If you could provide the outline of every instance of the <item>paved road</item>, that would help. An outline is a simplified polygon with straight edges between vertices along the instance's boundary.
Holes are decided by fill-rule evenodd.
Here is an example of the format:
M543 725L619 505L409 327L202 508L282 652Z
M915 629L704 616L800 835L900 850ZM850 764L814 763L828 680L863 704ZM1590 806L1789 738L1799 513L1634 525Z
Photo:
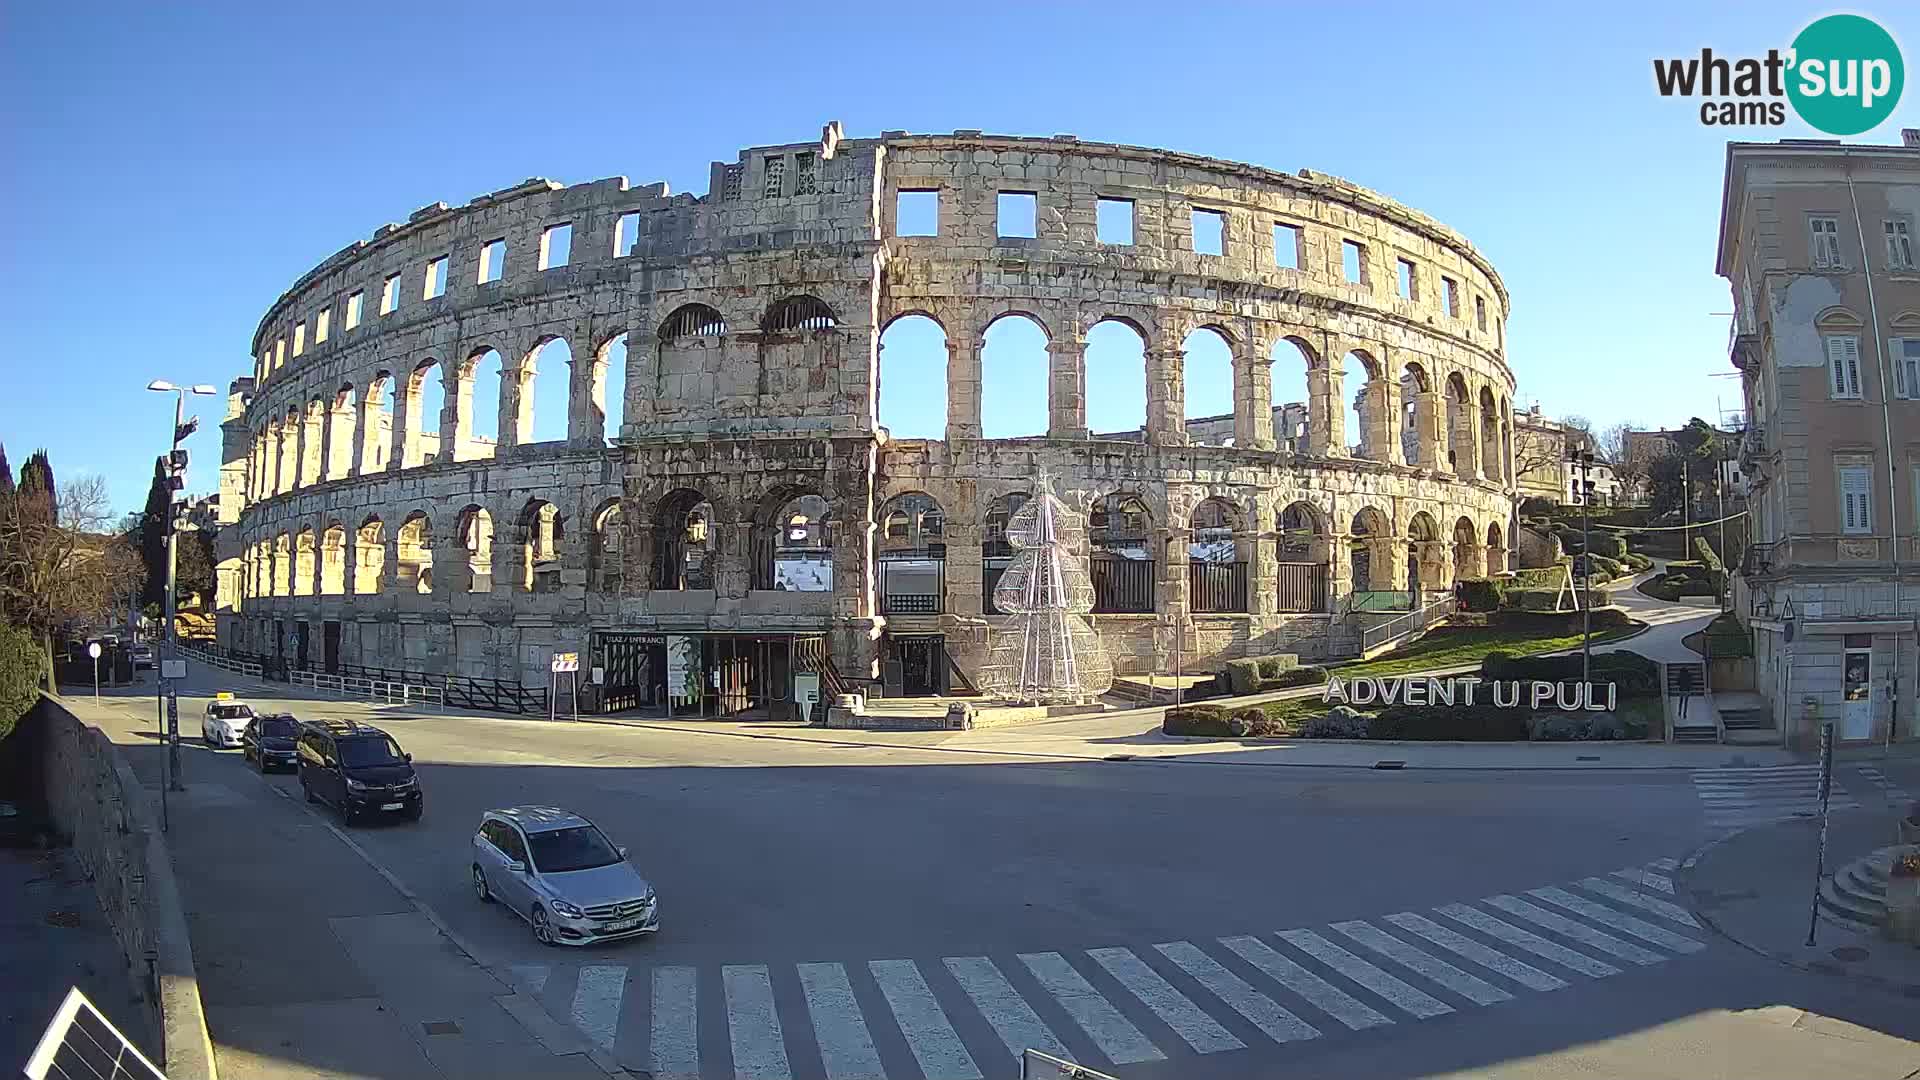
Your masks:
M432 907L477 954L630 1068L663 1077L1013 1076L1011 1046L1047 1047L1125 1077L1266 1077L1283 1068L1330 1075L1431 1075L1450 1071L1699 1076L1687 1053L1711 1052L1729 1075L1905 1076L1920 1066L1913 1003L1877 998L1775 966L1699 927L1668 891L1673 863L1728 824L1713 814L1792 814L1799 789L1775 790L1763 772L1383 772L1139 761L999 759L901 746L727 738L693 732L481 718L406 718L369 705L290 702L300 714L376 718L416 756L430 804L421 823L353 829L354 841ZM468 838L482 808L522 802L560 803L597 819L660 886L665 930L659 937L604 949L541 949L517 920L467 892ZM254 799L276 787L275 813L306 814L291 778L253 776L232 753L186 747L189 783ZM1859 765L1845 766L1839 783L1860 803L1885 794ZM1891 764L1877 775L1888 785L1920 786ZM198 717L204 698L182 697L182 718ZM281 872L302 873L294 852Z

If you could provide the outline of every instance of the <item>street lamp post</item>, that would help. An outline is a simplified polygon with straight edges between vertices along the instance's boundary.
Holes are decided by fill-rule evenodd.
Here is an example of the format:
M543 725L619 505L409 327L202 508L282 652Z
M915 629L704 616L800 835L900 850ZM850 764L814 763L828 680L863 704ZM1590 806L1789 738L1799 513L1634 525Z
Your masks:
M1582 672L1583 692L1591 695L1590 660L1591 614L1591 573L1590 512L1595 492L1594 482L1590 478L1590 472L1596 462L1592 451L1577 448L1569 451L1569 465L1576 476L1573 493L1582 507L1581 605L1583 619L1582 642Z
M166 467L169 489L166 516L166 579L163 600L164 646L157 660L160 677L157 681L162 730L167 741L167 790L182 791L180 761L175 724L169 723L165 713L171 680L166 677L166 662L177 659L176 620L177 535L176 520L177 506L175 493L184 490L185 455L178 447L197 425L197 417L191 427L185 422L184 399L188 393L205 396L215 395L218 391L214 386L203 384L182 387L163 380L155 380L148 385L148 391L175 393L176 400Z

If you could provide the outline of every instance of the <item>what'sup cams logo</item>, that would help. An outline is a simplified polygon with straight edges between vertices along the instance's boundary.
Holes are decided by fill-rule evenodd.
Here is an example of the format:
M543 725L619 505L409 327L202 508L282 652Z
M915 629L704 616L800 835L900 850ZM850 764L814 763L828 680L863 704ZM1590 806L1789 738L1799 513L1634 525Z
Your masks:
M1849 137L1872 129L1890 117L1902 94L1905 67L1896 41L1880 24L1859 15L1837 14L1818 19L1801 30L1788 50L1769 49L1764 58L1727 59L1704 47L1698 57L1653 60L1655 83L1661 97L1705 98L1698 110L1701 122L1709 126L1785 125L1787 104L1807 124L1827 134Z

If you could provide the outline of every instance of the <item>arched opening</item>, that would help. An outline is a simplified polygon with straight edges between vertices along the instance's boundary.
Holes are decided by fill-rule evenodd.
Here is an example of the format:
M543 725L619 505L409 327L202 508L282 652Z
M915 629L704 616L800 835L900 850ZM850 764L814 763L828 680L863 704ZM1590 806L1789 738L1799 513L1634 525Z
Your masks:
M317 548L315 531L310 527L304 527L296 534L292 590L294 596L312 596L315 588Z
M924 315L911 314L894 319L883 330L880 341L878 421L894 439L945 439L950 387L947 382L948 344L941 324Z
M1353 349L1342 358L1341 365L1344 402L1346 452L1351 456L1368 460L1381 461L1386 460L1386 451L1380 440L1387 426L1382 411L1384 407L1380 367L1368 352Z
M288 533L282 532L275 537L274 544L273 573L273 595L277 597L291 596L293 576L292 538Z
M754 589L803 592L830 592L833 584L832 532L826 500L817 494L782 488L764 500L754 523Z
M323 479L325 464L323 441L328 423L328 404L320 398L314 398L306 404L301 434L299 480L300 486L308 486L319 483Z
M538 593L559 592L562 582L561 546L563 539L563 520L554 504L541 500L531 500L521 515L520 527L523 532L520 587L524 591Z
M1448 376L1445 389L1448 436L1448 467L1463 478L1474 473L1474 447L1477 436L1471 416L1471 399L1464 379L1456 372Z
M698 490L678 488L663 498L656 508L654 516L654 551L653 588L666 591L712 590L715 586L710 557L715 523L712 506Z
M722 395L739 392L733 379L724 377L728 325L716 310L703 304L686 304L672 312L661 324L651 394L656 408L689 422L716 418Z
M573 356L569 342L557 337L540 344L525 358L521 375L520 415L527 419L523 437L515 439L519 444L564 441L569 437Z
M1477 529L1471 519L1463 516L1456 521L1453 532L1454 581L1485 576L1485 570L1482 564L1482 550Z
M342 385L336 393L328 416L327 459L323 479L332 480L347 477L352 469L359 409L356 392L352 384Z
M1193 613L1243 613L1249 610L1245 554L1235 538L1241 522L1233 505L1220 497L1209 497L1198 504L1191 515L1188 548L1188 586L1189 608Z
M1047 333L1037 322L1023 315L1006 315L994 321L985 332L982 354L982 383L980 391L983 438L1013 438L1045 435L1049 426L1050 359Z
M393 436L393 394L394 380L390 372L384 370L377 373L369 383L363 399L363 411L360 471L363 475L385 471L389 465Z
M373 595L381 592L384 584L385 562L386 553L383 522L376 516L369 516L356 531L355 554L356 563L355 576L355 594Z
M594 368L591 396L592 406L599 411L601 427L607 442L610 446L618 439L624 420L628 363L627 334L623 331L601 346Z
M1480 425L1482 471L1487 480L1498 483L1503 479L1500 448L1500 424L1495 397L1488 387L1482 386L1479 397L1481 414Z
M1202 327L1189 332L1182 343L1183 355L1184 418L1188 442L1199 445L1231 446L1234 442L1234 377L1232 348L1225 336L1214 327Z
M410 468L432 463L437 459L440 450L441 436L440 430L445 398L442 369L438 361L429 361L416 368L411 375L406 389L405 418L406 443L403 449L402 468Z
M279 417L274 417L265 426L262 437L262 468L260 478L260 497L264 499L276 495L281 491L282 425Z
M697 303L689 303L675 309L661 325L659 336L664 340L691 337L720 337L727 333L727 325L720 313L708 305Z
M465 363L461 380L461 414L465 419L465 436L459 460L484 460L496 457L503 427L502 385L507 377L504 357L494 348L484 347L470 354Z
M1364 594L1391 592L1394 570L1392 564L1392 534L1387 518L1378 509L1367 507L1355 513L1350 530L1350 567L1354 610L1363 610L1370 604Z
M1513 480L1511 465L1513 451L1512 416L1510 400L1503 396L1497 400L1497 413L1499 420L1500 475L1503 481L1510 484Z
M1007 540L1007 530L1010 520L1029 499L1029 494L1022 492L1015 492L1000 496L989 503L983 522L982 547L983 611L989 614L1002 614L994 604L994 593L1000 578L1012 561L1014 550Z
M604 503L592 517L588 556L589 590L597 594L617 595L624 590L624 575L625 525L621 505L617 498Z
M761 329L767 334L788 334L831 330L837 327L837 319L830 306L818 298L808 295L799 295L780 299L771 305L763 317Z
M1486 572L1488 576L1506 573L1506 550L1504 544L1504 535L1500 524L1496 521L1489 523L1486 536Z
M1278 612L1327 612L1331 556L1330 536L1324 520L1315 507L1303 502L1295 502L1285 507L1277 518L1278 569L1277 578Z
M299 486L300 451L303 423L299 407L290 407L285 414L281 427L280 468L279 473L281 493L291 492Z
M1102 496L1093 503L1088 516L1089 574L1094 590L1093 612L1098 613L1149 613L1155 610L1156 566L1153 517L1147 502L1136 493L1121 491Z
M1146 421L1146 338L1136 325L1124 320L1110 317L1095 324L1086 335L1084 392L1089 430L1098 438L1143 439Z
M877 567L881 614L937 614L944 611L945 579L945 515L941 505L928 494L916 491L894 496L880 508Z
M327 595L342 595L345 591L345 582L347 547L347 536L345 527L336 522L327 527L321 538L320 563L320 593Z
M1432 383L1424 367L1416 362L1409 362L1403 366L1399 381L1401 397L1400 437L1403 459L1410 466L1434 468L1437 464L1433 457L1437 438L1437 419L1432 392Z
M1311 447L1309 433L1314 422L1314 410L1307 372L1316 364L1315 355L1302 339L1284 336L1275 342L1271 351L1271 398L1275 449L1292 453L1308 453Z
M494 527L489 512L478 505L469 505L461 511L458 521L459 539L466 553L466 573L465 591L472 593L488 593L492 590L494 547Z
M1406 553L1406 575L1409 590L1443 588L1448 584L1437 525L1429 514L1422 511L1414 514L1408 523Z
M404 520L396 535L396 555L395 584L404 593L430 594L433 590L433 552L430 520L423 512L415 511Z

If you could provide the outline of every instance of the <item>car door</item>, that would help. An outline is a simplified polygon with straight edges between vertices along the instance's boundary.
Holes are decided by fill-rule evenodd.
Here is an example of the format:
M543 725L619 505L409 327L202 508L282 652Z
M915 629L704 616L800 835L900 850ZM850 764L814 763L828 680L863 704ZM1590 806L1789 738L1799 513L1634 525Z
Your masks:
M335 806L343 806L346 795L344 783L344 775L341 768L336 740L329 734L316 734L315 742L320 758L319 782L316 788L324 799Z
M517 827L501 822L501 838L504 842L505 861L501 868L501 894L510 907L524 916L529 916L533 898L531 883L531 869L526 841ZM517 872L510 868L515 862L523 868Z

